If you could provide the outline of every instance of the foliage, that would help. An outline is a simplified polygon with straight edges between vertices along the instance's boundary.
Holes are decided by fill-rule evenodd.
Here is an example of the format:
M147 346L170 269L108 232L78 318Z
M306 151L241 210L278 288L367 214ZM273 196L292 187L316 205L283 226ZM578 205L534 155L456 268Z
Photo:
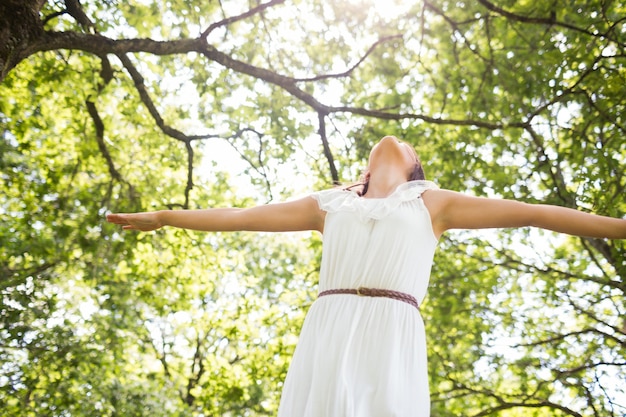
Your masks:
M0 410L7 416L64 415L179 415L268 416L276 413L280 390L304 315L314 297L321 242L316 234L204 234L172 230L148 234L124 233L102 221L106 212L253 205L356 179L366 162L369 147L389 132L415 145L430 177L442 187L479 195L550 203L617 217L626 214L624 103L625 5L616 1L565 2L499 1L454 2L439 0L416 2L349 0L326 2L313 0L204 2L187 0L124 2L8 0L0 9L0 81ZM625 413L626 323L624 242L566 237L527 229L450 234L441 240L428 298L422 309L427 324L433 416L617 416ZM239 178L223 171L237 160L222 161L223 143L246 165Z

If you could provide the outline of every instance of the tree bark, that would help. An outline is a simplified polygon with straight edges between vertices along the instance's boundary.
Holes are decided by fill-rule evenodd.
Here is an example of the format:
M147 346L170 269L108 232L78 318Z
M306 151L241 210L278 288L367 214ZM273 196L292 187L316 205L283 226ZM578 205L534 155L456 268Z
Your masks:
M44 33L42 20L40 18L40 10L46 0L2 0L0 3L0 82L2 82L10 70L16 66L24 58L23 51L33 42L42 37Z

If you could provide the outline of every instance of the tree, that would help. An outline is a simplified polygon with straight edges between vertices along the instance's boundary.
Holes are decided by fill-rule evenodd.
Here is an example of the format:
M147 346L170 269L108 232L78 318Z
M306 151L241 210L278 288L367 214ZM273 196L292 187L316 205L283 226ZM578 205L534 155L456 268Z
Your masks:
M0 269L2 286L0 352L0 404L8 415L272 415L304 312L314 297L320 242L317 236L230 234L207 235L169 230L153 234L124 234L102 223L104 212L251 204L355 179L364 164L372 142L391 132L415 145L427 167L426 174L443 187L483 195L552 203L613 216L625 215L624 81L625 7L619 2L598 0L581 4L558 0L538 4L528 1L424 2L316 1L217 2L5 1L0 4L0 189ZM451 234L441 240L428 300L422 309L432 339L429 345L433 416L525 415L623 415L626 386L620 377L626 365L625 277L624 242L562 237L530 230ZM229 143L248 166L246 174L254 191L232 189L233 178L205 162L222 142ZM283 181L286 165L300 185Z

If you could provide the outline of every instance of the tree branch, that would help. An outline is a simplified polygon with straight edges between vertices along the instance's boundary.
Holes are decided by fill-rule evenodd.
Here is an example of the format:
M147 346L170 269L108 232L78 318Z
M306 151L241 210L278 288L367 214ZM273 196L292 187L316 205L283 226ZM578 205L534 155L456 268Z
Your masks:
M41 51L60 49L76 49L100 55L112 53L122 58L124 54L131 52L144 52L156 55L184 54L192 52L200 53L208 59L232 70L278 86L306 104L317 112L327 115L331 113L348 113L386 120L392 120L415 119L434 124L442 125L471 126L493 130L509 127L527 128L529 122L492 123L481 120L463 119L447 119L433 117L421 114L405 113L392 113L382 110L372 110L347 106L334 107L323 104L312 95L297 86L298 80L284 75L237 60L207 44L201 39L190 39L166 41L156 41L149 39L129 39L115 40L99 35L82 34L69 32L48 32L45 37L46 41L39 42L28 50L29 54ZM139 73L135 70L137 80L143 80ZM173 137L182 138L179 134L172 131Z
M332 78L341 78L349 76L360 64L364 62L367 57L381 44L390 40L395 39L401 39L403 35L389 35L391 36L386 36L380 39L373 44L359 60L359 61L347 70L341 73L333 74L326 74L308 78L297 78L293 81L300 82L313 82L327 79Z
M326 133L325 116L323 113L319 112L318 114L319 126L319 132L322 142L323 146L324 154L329 164L333 184L337 185L340 184L338 173L335 164L333 155L329 145Z
M94 124L95 132L95 137L101 154L105 160L108 168L109 173L114 180L127 185L129 189L129 196L131 200L135 199L138 195L134 186L123 177L117 169L106 144L104 138L105 126L103 121L100 116L95 103L91 97L85 100L86 108ZM107 58L104 55L101 59L102 65L100 75L102 81L98 83L97 90L99 94L104 88L113 78L113 71Z
M616 25L612 25L605 33L593 32L562 21L558 21L555 14L553 14L548 17L532 17L516 14L499 7L487 0L478 0L478 2L489 10L510 20L526 23L545 25L553 25L579 32L590 36L599 38L604 37L621 46L625 46L626 44L611 34L616 29Z
M196 348L192 359L191 370L191 376L189 377L186 389L186 395L184 400L187 405L192 406L195 400L195 396L192 393L193 388L195 388L203 375L205 370L204 365L204 356L202 352L202 339L198 333L196 340Z
M273 200L271 184L261 158L263 150L262 139L264 135L263 133L259 132L252 128L244 128L237 131L229 137L227 138L227 142L239 155L242 159L248 163L253 170L263 177L269 196L268 202ZM247 132L254 133L258 137L260 145L257 156L258 166L231 141L236 138L242 138L243 134Z
M187 155L187 181L184 193L185 195L185 201L182 208L186 209L189 207L190 193L193 188L193 160L194 152L190 141L212 138L216 136L211 134L203 135L187 135L165 123L148 92L143 77L128 57L124 54L117 55L130 75L142 101L155 121L160 130L168 136L184 143Z
M263 11L267 9L276 5L283 4L286 0L272 0L268 2L251 9L246 12L236 16L233 16L212 24L201 34L200 39L206 39L211 32L216 29L247 18Z

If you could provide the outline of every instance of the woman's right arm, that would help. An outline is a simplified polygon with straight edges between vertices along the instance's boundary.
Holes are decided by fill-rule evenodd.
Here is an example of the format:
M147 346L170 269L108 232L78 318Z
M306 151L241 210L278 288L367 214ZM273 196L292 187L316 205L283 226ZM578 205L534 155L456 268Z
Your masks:
M256 231L279 232L313 230L323 231L325 212L320 209L316 200L311 197L306 197L294 201L262 205L249 208L217 208L197 210L169 210L139 213L130 213L108 214L107 221L116 224L122 225L123 229L130 230L150 231L166 226L202 231Z

